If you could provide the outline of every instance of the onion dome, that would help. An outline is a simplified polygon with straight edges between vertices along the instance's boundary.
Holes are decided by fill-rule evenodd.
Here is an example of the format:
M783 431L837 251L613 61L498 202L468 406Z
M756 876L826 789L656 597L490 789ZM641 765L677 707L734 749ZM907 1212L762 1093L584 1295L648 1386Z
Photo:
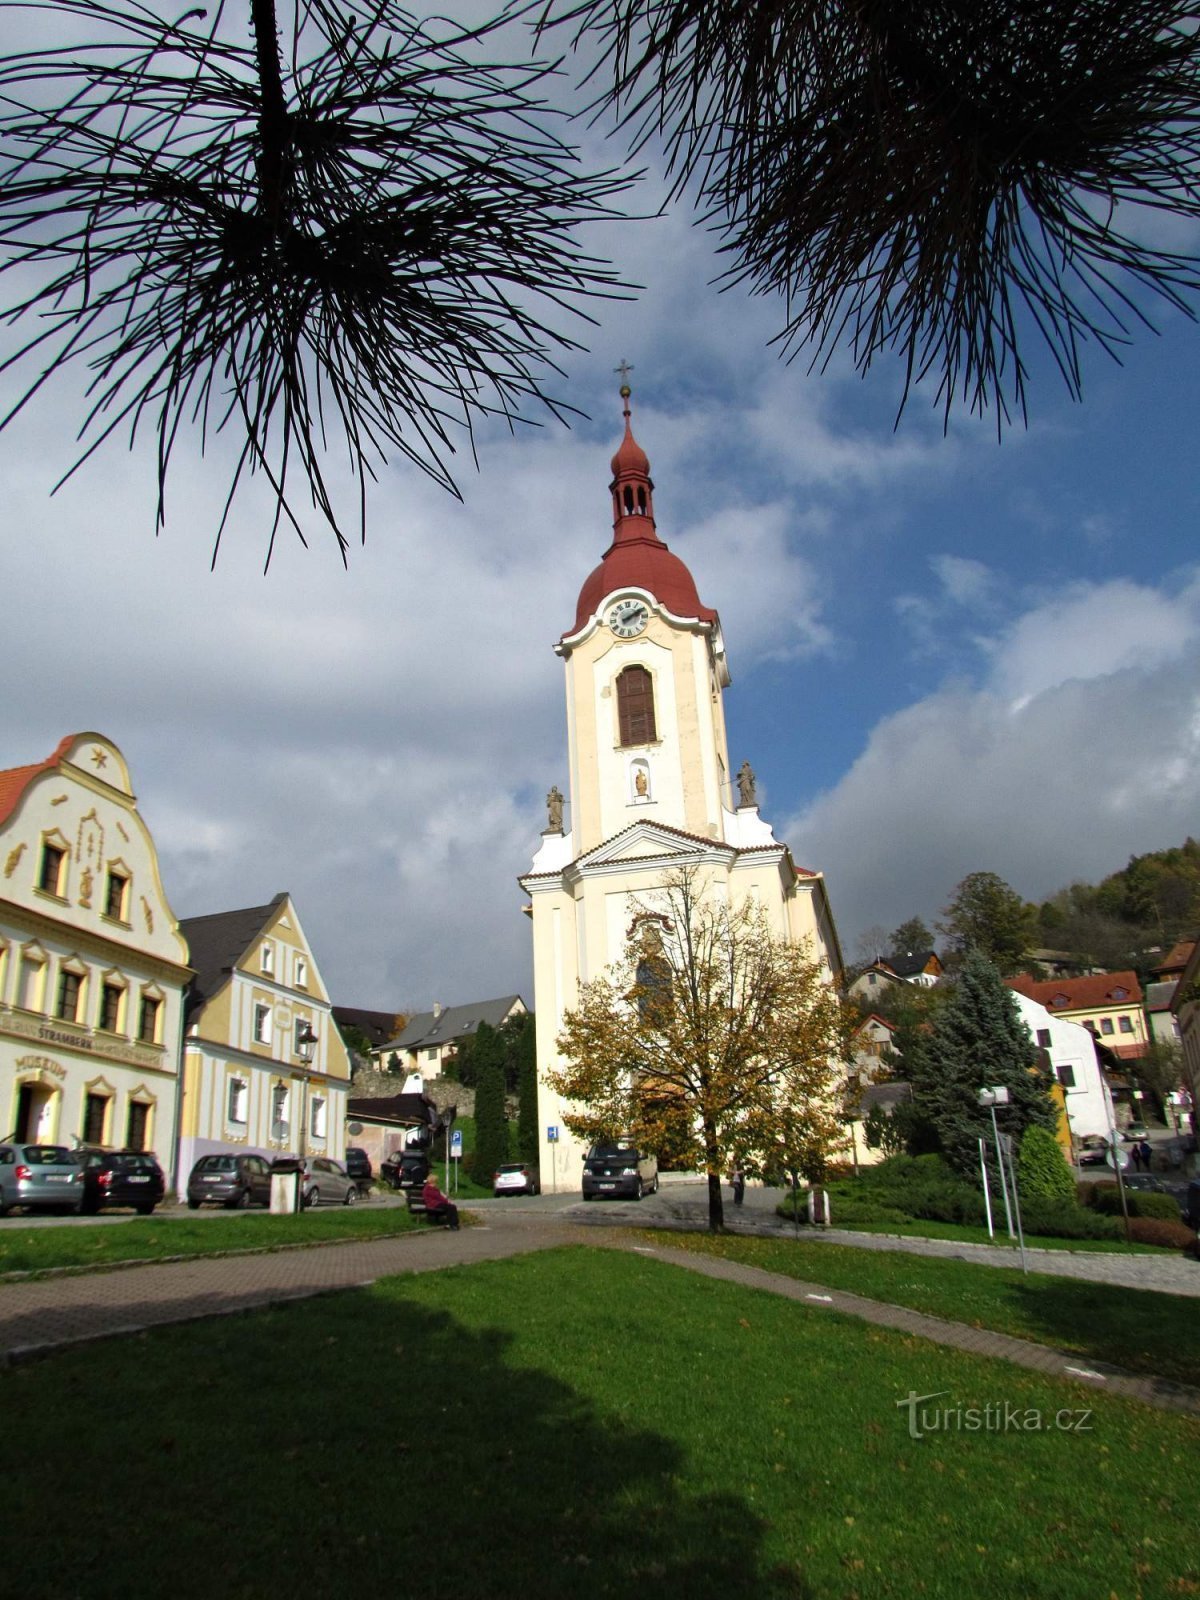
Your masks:
M623 384L620 391L624 404L625 434L612 460L613 541L602 560L585 581L580 592L572 633L578 632L594 614L605 596L623 588L643 589L675 616L715 623L718 613L701 604L693 577L684 562L674 555L657 535L653 511L653 485L648 457L632 434L629 384Z

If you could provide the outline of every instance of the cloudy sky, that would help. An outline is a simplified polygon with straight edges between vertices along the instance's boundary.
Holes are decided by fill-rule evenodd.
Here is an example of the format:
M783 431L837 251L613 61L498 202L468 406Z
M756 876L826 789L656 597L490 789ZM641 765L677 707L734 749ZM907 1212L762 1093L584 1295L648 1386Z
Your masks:
M732 762L754 765L763 814L804 865L824 870L847 953L867 927L936 916L967 871L994 870L1030 899L1122 867L1131 854L1179 843L1200 827L1200 571L1196 556L1200 331L1165 311L1119 367L1098 352L1085 367L1085 403L1073 405L1046 364L1034 360L1031 425L997 439L992 420L942 419L920 392L894 429L900 374L884 361L864 383L837 362L819 375L767 348L781 322L779 304L716 289L713 243L680 208L596 238L644 293L598 310L556 391L589 414L578 424L481 433L478 469L461 457L462 505L400 463L385 471L370 500L368 540L343 567L332 540L314 528L309 550L284 536L264 575L270 506L253 492L240 498L214 571L209 568L223 485L219 456L183 441L169 486L166 530L155 536L153 461L113 447L51 498L81 416L79 374L63 373L0 439L6 697L0 766L43 759L67 731L100 730L125 751L179 917L253 904L290 889L335 999L381 1010L531 991L529 931L516 881L538 845L549 785L567 786L562 666L551 650L611 533L607 464L620 435L617 362L633 364L635 432L651 459L660 534L692 568L703 600L720 610L734 678L726 698ZM637 202L651 212L659 195L652 182Z

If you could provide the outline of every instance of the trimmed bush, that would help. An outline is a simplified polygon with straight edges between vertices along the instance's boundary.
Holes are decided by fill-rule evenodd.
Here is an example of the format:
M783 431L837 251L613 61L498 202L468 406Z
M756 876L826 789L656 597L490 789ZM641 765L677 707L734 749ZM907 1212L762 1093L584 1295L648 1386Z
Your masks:
M1130 1236L1133 1242L1178 1250L1193 1249L1197 1242L1196 1234L1180 1221L1171 1221L1139 1216L1130 1219Z
M1076 1198L1076 1182L1062 1150L1052 1133L1037 1124L1030 1124L1022 1135L1017 1166L1019 1187L1022 1197L1056 1199L1074 1203Z
M1171 1195L1155 1191L1130 1190L1125 1191L1130 1218L1138 1217L1175 1222L1180 1221L1180 1208ZM1118 1186L1112 1185L1097 1185L1091 1204L1095 1210L1106 1215L1119 1217L1123 1215Z
M1050 1237L1086 1239L1114 1239L1122 1236L1122 1226L1116 1218L1079 1207L1074 1201L1034 1196L1024 1197L1020 1200L1023 1231L1028 1235L1037 1234Z

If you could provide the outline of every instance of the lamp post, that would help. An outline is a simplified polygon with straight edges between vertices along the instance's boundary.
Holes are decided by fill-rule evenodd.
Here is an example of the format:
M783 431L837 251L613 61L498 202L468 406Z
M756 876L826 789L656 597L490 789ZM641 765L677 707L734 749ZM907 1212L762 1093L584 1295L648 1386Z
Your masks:
M1007 1176L1004 1157L1005 1152L996 1118L996 1107L1008 1105L1010 1096L1008 1088L1002 1085L980 1089L977 1103L990 1109L995 1139L1010 1239L1013 1235L1013 1216L1016 1220L1016 1231L1023 1271L1028 1272L1015 1169L1011 1160L1011 1141L1009 1147L1009 1159ZM1012 1207L1010 1211L1008 1184L1010 1177L1012 1185Z
M305 1019L297 1030L295 1036L295 1049L300 1058L306 1073L311 1069L319 1040L318 1035L313 1031L310 1020ZM302 1085L301 1111L297 1144L298 1155L303 1158L305 1154L307 1127L309 1081L306 1075Z

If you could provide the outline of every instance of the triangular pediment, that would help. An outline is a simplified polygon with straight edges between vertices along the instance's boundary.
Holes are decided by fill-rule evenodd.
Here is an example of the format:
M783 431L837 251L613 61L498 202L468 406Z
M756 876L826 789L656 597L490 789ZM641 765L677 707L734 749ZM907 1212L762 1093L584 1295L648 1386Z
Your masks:
M738 853L723 841L709 840L653 821L639 821L603 842L579 858L576 864L582 868L670 856L680 861L695 860L714 854L731 857Z

